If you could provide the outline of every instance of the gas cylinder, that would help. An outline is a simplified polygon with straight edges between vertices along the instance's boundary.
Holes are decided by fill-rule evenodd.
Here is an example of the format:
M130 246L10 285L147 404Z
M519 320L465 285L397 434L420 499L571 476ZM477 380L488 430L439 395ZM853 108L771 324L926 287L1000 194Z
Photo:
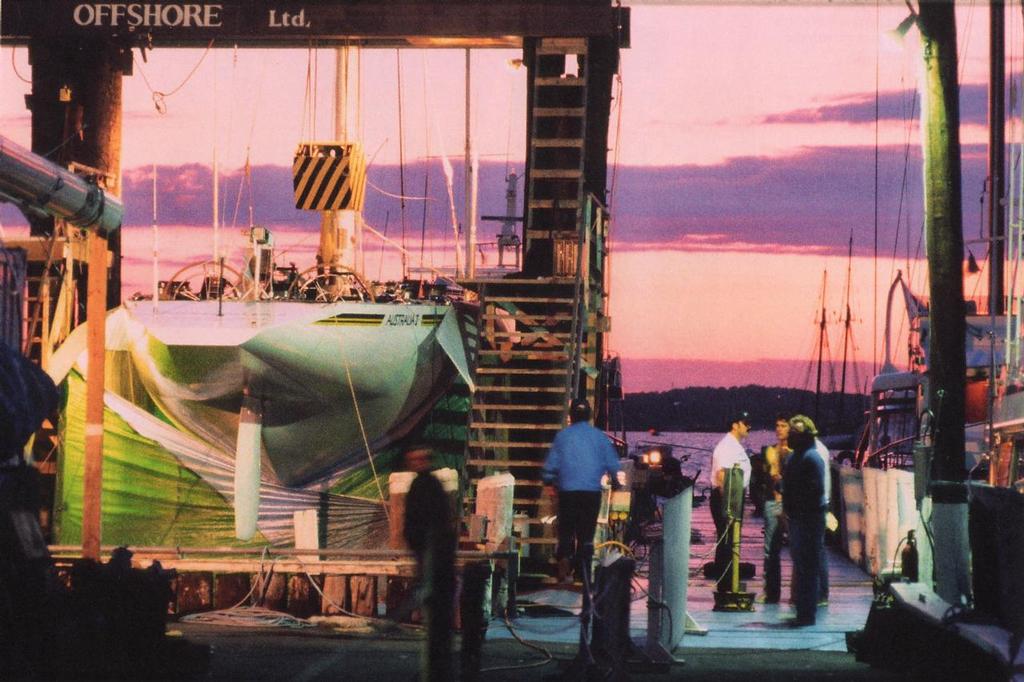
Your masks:
M915 538L915 531L911 529L908 533L906 540L906 544L901 553L901 576L911 582L918 582L918 553Z

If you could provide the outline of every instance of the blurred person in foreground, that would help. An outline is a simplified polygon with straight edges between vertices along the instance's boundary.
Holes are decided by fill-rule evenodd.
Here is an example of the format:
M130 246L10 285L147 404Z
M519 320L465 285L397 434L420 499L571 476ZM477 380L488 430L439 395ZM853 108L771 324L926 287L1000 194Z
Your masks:
M58 393L50 377L14 349L0 342L0 679L48 678L52 642L56 635L54 600L56 589L50 556L39 524L40 490L38 470L24 458L24 447L45 418L57 407Z
M403 533L408 546L415 552L421 585L422 607L427 627L422 680L436 681L452 679L454 672L452 657L452 634L455 591L455 567L456 536L448 497L441 482L431 474L433 451L426 445L414 444L405 448L403 455L406 469L417 474L410 487L406 499Z

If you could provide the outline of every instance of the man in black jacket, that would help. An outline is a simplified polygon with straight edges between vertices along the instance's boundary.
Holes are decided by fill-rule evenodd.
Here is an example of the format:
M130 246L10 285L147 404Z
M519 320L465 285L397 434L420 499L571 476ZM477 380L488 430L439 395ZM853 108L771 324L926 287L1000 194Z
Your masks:
M824 531L824 514L826 506L824 462L815 450L816 427L811 419L803 415L796 415L791 419L788 444L792 451L786 461L783 473L783 507L789 526L790 551L793 565L793 586L796 605L796 618L791 622L795 626L815 625L818 596L820 558Z

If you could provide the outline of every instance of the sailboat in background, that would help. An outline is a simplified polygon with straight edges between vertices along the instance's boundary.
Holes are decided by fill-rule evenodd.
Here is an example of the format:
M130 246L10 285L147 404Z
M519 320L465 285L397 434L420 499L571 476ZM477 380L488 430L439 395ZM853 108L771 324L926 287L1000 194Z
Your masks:
M817 334L812 358L808 364L804 384L805 391L809 390L812 370L815 374L813 406L801 405L801 411L811 414L824 433L824 441L829 448L844 455L852 451L855 443L857 427L862 421L864 408L862 400L857 399L857 389L860 385L853 331L851 306L852 256L853 239L851 234L848 247L847 276L844 295L844 311L839 317L843 327L842 357L839 368L840 380L837 386L835 363L832 354L829 331L830 317L827 306L827 292L828 270L823 272L817 319ZM852 375L855 395L848 403L847 380ZM833 404L824 404L830 395L834 400ZM828 380L827 391L824 382L826 370Z

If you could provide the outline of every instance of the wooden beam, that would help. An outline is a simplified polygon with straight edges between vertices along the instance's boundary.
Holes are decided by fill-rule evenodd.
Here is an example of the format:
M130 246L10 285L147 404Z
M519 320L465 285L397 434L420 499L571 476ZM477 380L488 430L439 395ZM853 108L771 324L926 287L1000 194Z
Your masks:
M616 37L628 43L628 9L612 7L610 0L434 0L371 1L333 0L297 6L275 0L236 0L147 3L120 2L86 3L67 0L5 0L0 33L7 44L25 44L31 38L65 39L94 38L155 46L205 46L212 41L226 45L270 47L305 47L314 39L322 45L353 44L369 47L521 47L523 37Z
M106 240L94 233L89 234L89 258L87 300L87 353L88 361L86 391L85 453L83 482L82 551L84 557L98 561L100 557L103 435L103 404L105 365L105 327L107 287L107 249Z

